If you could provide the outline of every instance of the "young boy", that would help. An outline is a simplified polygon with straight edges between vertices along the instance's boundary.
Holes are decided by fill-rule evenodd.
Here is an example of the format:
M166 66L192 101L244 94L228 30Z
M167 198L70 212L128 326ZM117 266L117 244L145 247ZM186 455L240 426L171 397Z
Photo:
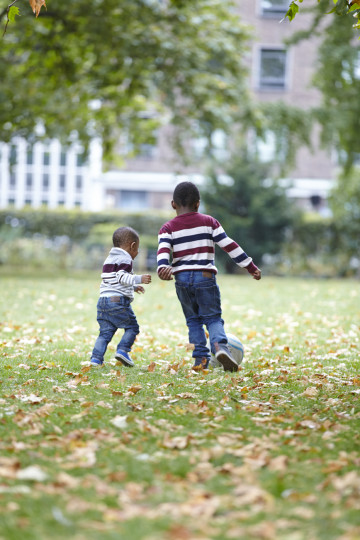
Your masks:
M115 358L127 367L133 367L134 363L129 355L131 348L140 329L134 313L130 305L134 298L134 291L144 294L145 290L140 284L150 284L151 276L147 274L141 275L133 274L132 262L137 256L139 249L139 237L136 231L129 227L120 227L113 234L113 247L104 263L101 277L102 281L100 287L100 297L97 304L97 320L101 329L92 353L91 360L91 366L102 366L104 359L104 355L108 345L118 328L123 328L125 331L117 347Z
M219 245L240 267L245 267L256 280L261 280L261 272L239 245L227 236L219 222L210 216L199 213L200 195L198 188L192 182L182 182L176 186L173 194L172 207L176 212L177 216L163 225L159 232L158 267L158 274L161 280L171 280L174 274L177 295L182 307L188 328L189 340L194 346L193 354L194 362L193 370L197 370L208 367L210 355L203 326L205 324L209 333L211 350L217 360L223 367L225 371L237 371L238 365L230 353L222 319L220 292L216 280L217 269L214 264L215 244ZM173 261L170 265L170 255Z

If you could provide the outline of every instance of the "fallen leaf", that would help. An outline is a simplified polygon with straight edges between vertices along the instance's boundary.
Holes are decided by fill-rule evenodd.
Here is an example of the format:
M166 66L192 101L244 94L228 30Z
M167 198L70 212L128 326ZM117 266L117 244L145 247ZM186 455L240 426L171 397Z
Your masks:
M309 387L303 392L302 396L303 395L307 397L313 398L317 396L318 394L318 389L315 387Z
M140 385L133 385L128 388L128 392L132 393L130 394L135 394L139 392L142 388L142 386Z
M124 429L128 426L127 421L127 417L126 415L124 416L117 416L113 418L110 422L112 424L116 427L121 428L119 429Z
M17 479L26 480L30 480L34 481L41 482L45 481L47 479L47 475L39 466L35 465L33 465L20 470L16 473L16 477Z

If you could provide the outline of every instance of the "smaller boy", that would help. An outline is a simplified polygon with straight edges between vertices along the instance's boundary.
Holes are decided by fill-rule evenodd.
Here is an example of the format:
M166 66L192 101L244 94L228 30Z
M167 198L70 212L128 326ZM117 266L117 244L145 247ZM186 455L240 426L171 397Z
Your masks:
M134 298L134 291L144 294L145 290L140 284L148 284L152 281L150 274L138 275L133 274L132 262L136 257L139 250L139 237L137 232L129 227L120 227L113 234L113 247L104 263L101 276L100 295L97 305L97 318L100 328L100 332L94 347L91 358L91 366L103 366L104 356L108 345L118 328L124 328L124 333L117 347L115 358L127 367L133 367L134 363L129 355L133 344L139 331L139 326L134 313L130 304Z
M176 186L173 194L172 207L176 212L176 217L164 224L158 234L159 245L157 257L158 265L158 276L163 280L172 280L174 275L177 296L181 304L188 328L189 342L194 345L193 354L195 371L209 367L210 354L203 326L206 326L209 334L211 351L226 371L238 371L238 365L230 351L222 317L220 291L216 281L217 269L215 265L215 244L225 251L239 267L246 268L256 281L261 279L261 271L237 243L229 238L219 222L211 216L199 212L200 194L196 185L190 182L182 182Z

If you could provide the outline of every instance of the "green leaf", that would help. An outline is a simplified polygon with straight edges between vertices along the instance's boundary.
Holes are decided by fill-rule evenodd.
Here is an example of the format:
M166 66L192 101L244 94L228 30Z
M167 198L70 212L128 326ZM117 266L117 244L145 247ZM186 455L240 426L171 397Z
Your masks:
M299 7L293 0L290 5L288 10L284 18L289 18L290 21L292 21L298 12L299 11Z
M358 3L353 4L350 8L349 11L350 12L352 12L360 9L360 4Z
M348 13L348 9L349 9L347 0L338 0L336 4L336 13L339 15L344 15Z
M11 6L8 13L8 20L11 22L15 22L15 16L18 15L18 16L20 15L20 11L18 7L14 6Z

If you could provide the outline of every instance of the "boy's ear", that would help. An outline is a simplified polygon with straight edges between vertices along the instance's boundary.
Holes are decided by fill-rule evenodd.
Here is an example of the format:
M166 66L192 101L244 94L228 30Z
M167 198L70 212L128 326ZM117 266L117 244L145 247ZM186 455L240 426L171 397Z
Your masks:
M172 200L171 203L172 208L175 210L176 210L177 206L175 202Z

